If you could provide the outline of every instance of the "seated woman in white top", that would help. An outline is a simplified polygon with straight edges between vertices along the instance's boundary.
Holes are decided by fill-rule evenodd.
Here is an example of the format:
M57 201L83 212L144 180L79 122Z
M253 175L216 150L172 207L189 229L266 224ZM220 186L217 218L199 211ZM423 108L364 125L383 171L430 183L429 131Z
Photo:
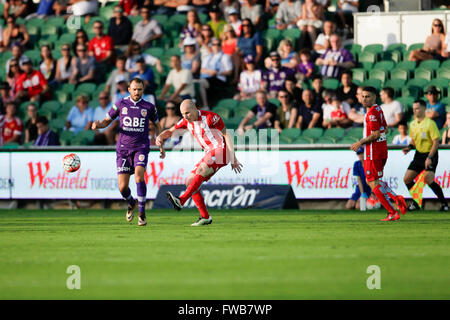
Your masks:
M256 70L255 62L252 56L247 56L244 60L245 64L245 68L240 74L240 79L238 84L238 88L240 93L235 96L234 99L239 100L249 99L254 98L257 91L262 88L262 74L260 70Z
M72 57L70 51L70 45L68 44L64 44L61 48L62 57L57 61L56 69L55 80L60 83L64 83L68 82L72 73Z
M161 63L159 59L151 55L142 52L142 48L140 44L136 41L132 40L129 45L126 54L127 59L125 64L125 68L130 74L138 71L137 62L140 58L144 58L146 64L152 66L156 66L157 71L163 74L163 69Z

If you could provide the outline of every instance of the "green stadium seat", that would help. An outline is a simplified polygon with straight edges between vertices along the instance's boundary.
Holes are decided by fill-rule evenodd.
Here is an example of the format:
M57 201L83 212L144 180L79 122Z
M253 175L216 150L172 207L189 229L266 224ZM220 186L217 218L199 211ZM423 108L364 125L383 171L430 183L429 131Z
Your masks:
M143 52L145 53L155 57L159 59L163 56L165 50L163 48L157 47L154 47L147 49Z
M285 130L284 128L280 134L280 139L287 140L291 143L299 137L300 137L301 133L301 130L297 128L286 128Z
M41 55L39 50L28 50L24 52L24 55L28 57L32 62L34 66L36 66L40 63L41 59Z
M423 86L420 86L412 84L407 84L402 90L402 97L408 96L406 97L412 97L415 99L417 99L423 95L423 89L422 91ZM424 80L422 79L415 79L418 80Z
M395 43L387 46L386 51L398 51L402 52L402 51L406 50L406 44L396 43Z
M289 29L286 29L281 32L281 36L283 39L287 39L291 40L294 45L297 43L301 35L301 30L297 28L293 28Z
M354 44L348 44L344 46L344 48L353 54L353 52L357 52L355 53L360 54L363 50L362 51L362 46L358 44L352 43Z
M383 52L384 46L381 44L371 44L365 46L362 53L369 52L374 53L376 57L376 60L381 57L381 55Z
M353 68L352 70L351 68L352 74L352 78L354 81L358 81L362 83L363 82L366 80L366 70L362 68Z
M269 29L264 31L263 30L262 37L265 41L265 43L266 47L269 52L276 49L281 37L281 31L277 29Z
M65 126L65 120L61 118L58 118L50 120L49 125L50 129L58 133L61 133L63 130Z
M280 106L280 101L276 98L269 98L268 101L278 107Z
M239 125L242 120L242 118L238 117L232 117L234 118L225 119L223 120L225 125L228 129L237 129Z
M435 71L438 69L439 69L440 63L440 61L438 60L425 60L420 63L419 68L423 68Z
M337 90L340 84L339 80L338 79L334 79L330 78L331 79L327 79L323 80L323 87L327 89L336 90Z
M444 78L450 80L450 68L444 67L443 69L442 67L437 70L437 78Z
M382 81L379 79L369 79L363 82L363 86L370 86L376 88L374 89L380 90L382 86Z
M27 29L27 32L29 27L37 27L39 28L45 25L46 23L47 22L43 19L37 18L33 18L26 21L25 25Z
M139 15L135 16L128 16L128 18L131 22L133 25L133 27L137 25L136 24L142 20L142 17Z
M248 109L249 109L253 107L257 104L256 99L244 99L246 100L241 100L238 105L238 107L244 107Z
M344 137L337 142L339 144L349 144L349 145L354 143L360 140L361 139L354 136L346 136ZM360 130L362 130L361 128Z
M314 139L307 137L300 136L300 137L296 139L291 143L294 144L312 144L314 143Z
M430 81L432 78L433 74L433 70L428 69L420 67L414 71L414 78L417 79L423 79L427 81Z
M380 69L386 71L392 70L393 69L395 65L394 61L385 60L377 62L374 66L373 69Z
M336 140L336 141L342 139L345 135L345 129L341 128L331 128L326 130L325 130L323 134L323 137L330 137Z
M87 95L91 98L93 94L96 90L96 84L94 83L83 83L78 85L74 93L75 98L76 97L81 94L85 94Z
M38 115L40 116L44 116L49 120L51 120L52 119L54 115L51 111L52 110L44 109L39 109L38 111Z
M381 60L386 61L393 61L394 63L398 63L402 61L402 54L400 51L394 50L396 51L384 51L381 55Z
M66 21L64 17L53 16L48 18L47 23L52 25L54 26L58 26L58 27L62 28L66 25Z
M375 53L373 52L367 51L365 51L361 53L358 58L358 62L362 64L363 62L368 63L365 65L370 67L368 68L371 69L373 64L375 64L377 57ZM367 69L366 67L365 69Z
M386 71L382 69L373 69L369 71L369 80L376 79L380 80L382 83L382 84L386 81L387 77L387 71Z
M230 118L231 114L231 111L229 109L222 107L214 107L212 111L218 114L224 119Z
M239 105L239 101L234 99L228 98L224 99L219 100L216 106L217 107L223 107L228 109L233 110Z
M450 69L450 61L448 58L446 61L442 62L441 67L442 68Z
M59 35L60 29L58 26L47 24L46 24L41 27L41 36L44 35Z
M164 26L167 22L168 20L168 16L166 15L162 15L158 14L160 15L152 15L152 19L155 19L158 23L160 26Z
M42 110L48 110L54 114L56 114L60 111L62 107L60 102L55 100L51 100L43 103L40 108Z
M413 73L416 68L416 62L414 61L402 61L396 65L396 69L403 69L408 71L408 77Z
M423 87L427 85L428 84L428 80L420 78L414 78L409 80L406 85L408 86L412 85L413 86Z
M323 129L321 128L309 128L311 129L306 129L302 132L301 136L305 138L310 138L315 140L322 136L323 134Z
M95 132L91 130L82 130L77 134L73 140L75 143L75 145L90 145L92 144L94 140Z
M317 144L334 144L339 140L335 138L330 136L323 136L319 138L314 142Z
M415 44L411 44L408 48L407 51L415 50L420 49L422 49L424 45L424 43L413 43Z
M247 115L250 110L250 108L243 106L238 106L234 111L234 117L238 117L242 119L241 120Z
M358 140L362 138L363 134L363 128L355 127L354 127L347 129L347 130L346 134L344 138L346 137L350 137L355 138Z
M396 99L396 100L402 104L404 106L405 110L408 109L408 110L412 108L412 104L414 103L415 99L414 97L407 96L403 96Z
M434 85L435 86L444 90L440 92L446 97L447 95L448 97L448 88L450 84L450 79L440 78L434 78L436 79L432 79L428 84L428 86Z
M27 29L28 34L31 35L38 35L39 37L40 33L40 27L35 25L31 25L26 27Z
M391 80L402 80L406 82L409 78L409 71L405 69L401 68L396 68L390 71L390 76Z
M9 142L5 143L2 147L2 149L16 149L20 147L19 143L15 142Z
M384 87L389 87L393 89L394 89L395 93L396 96L401 95L402 88L405 86L406 82L405 80L399 79L389 79L391 80L387 80L384 84Z

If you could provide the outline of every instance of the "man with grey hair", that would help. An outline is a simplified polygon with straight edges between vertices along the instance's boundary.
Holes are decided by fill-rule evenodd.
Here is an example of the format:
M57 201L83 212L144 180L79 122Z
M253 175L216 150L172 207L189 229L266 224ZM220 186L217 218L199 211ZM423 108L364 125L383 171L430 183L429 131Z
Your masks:
M194 223L190 226L198 226L212 224L212 219L207 210L201 191L201 186L203 182L207 181L221 168L225 166L230 162L232 168L236 173L240 173L242 169L242 165L237 159L234 151L233 138L228 132L220 116L212 111L199 110L191 99L185 99L180 106L180 110L183 118L175 125L169 129L162 132L156 139L156 145L162 148L164 144L165 140L169 139L176 130L189 130L206 152L205 156L197 164L190 174L186 181L187 190L179 197L174 196L171 192L167 192L167 197L174 207L175 210L180 211L189 198L192 198L200 212L201 217Z

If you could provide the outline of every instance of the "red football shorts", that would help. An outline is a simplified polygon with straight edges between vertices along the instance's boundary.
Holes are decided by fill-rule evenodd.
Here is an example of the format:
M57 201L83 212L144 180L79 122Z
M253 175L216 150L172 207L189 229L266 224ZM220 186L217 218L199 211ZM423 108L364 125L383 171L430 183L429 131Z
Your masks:
M383 176L383 172L387 159L381 159L379 160L364 160L364 169L367 181L373 181L379 179Z
M228 151L226 147L224 148L220 148L214 149L206 153L204 157L196 164L194 168L190 173L195 174L197 169L200 165L201 163L205 163L208 167L212 168L214 171L212 174L207 177L205 181L207 181L221 168L227 165L230 161L230 156L228 155Z

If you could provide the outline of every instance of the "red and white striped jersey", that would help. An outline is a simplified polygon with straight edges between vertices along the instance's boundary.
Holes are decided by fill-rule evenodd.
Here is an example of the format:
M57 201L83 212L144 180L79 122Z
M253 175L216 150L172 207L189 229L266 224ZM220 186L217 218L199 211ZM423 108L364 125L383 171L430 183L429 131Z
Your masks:
M203 149L207 152L217 148L225 148L226 144L223 136L221 132L225 126L222 119L219 115L215 113L210 111L198 110L199 116L198 120L190 122L183 118L175 125L175 129L185 129L189 130L196 139Z
M387 159L388 155L387 148L386 134L386 130L387 124L381 107L375 104L368 111L365 118L363 134L364 138L370 135L374 131L380 131L381 136L377 140L367 144L365 144L365 153L364 160L376 160Z

